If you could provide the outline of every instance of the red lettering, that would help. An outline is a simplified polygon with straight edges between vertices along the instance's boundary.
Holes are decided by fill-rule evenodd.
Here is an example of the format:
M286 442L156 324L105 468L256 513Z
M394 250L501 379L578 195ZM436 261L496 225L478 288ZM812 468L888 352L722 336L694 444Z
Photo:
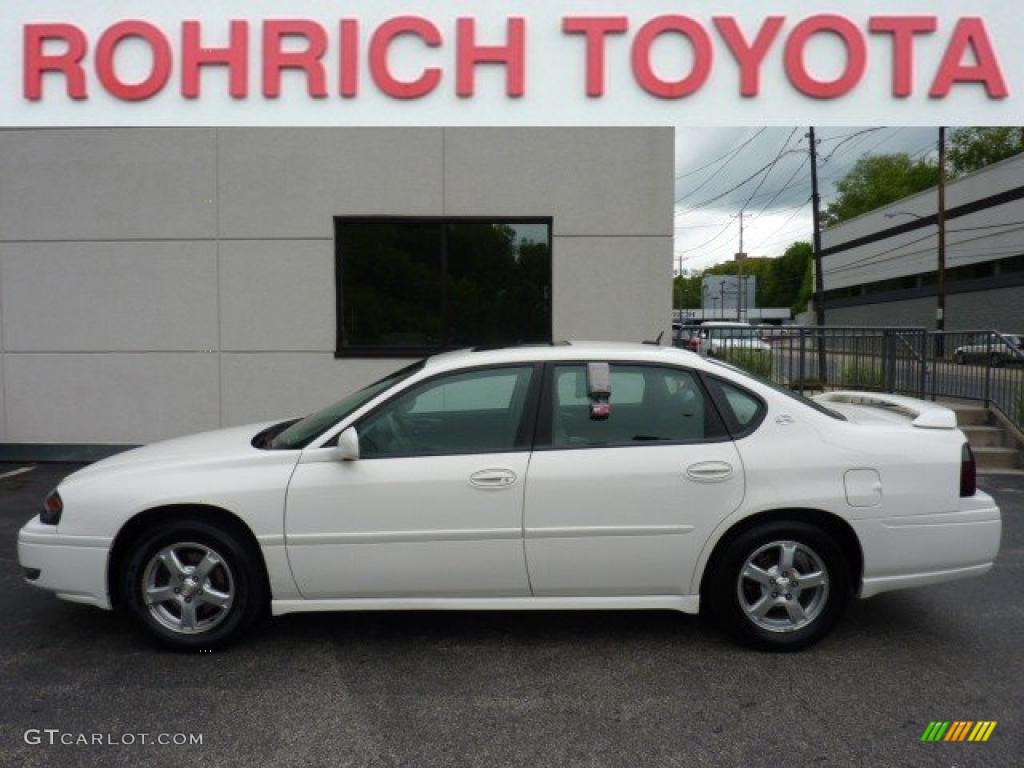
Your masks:
M747 41L736 20L732 17L714 17L713 22L740 67L740 92L743 97L756 97L760 92L760 69L767 52L777 37L784 23L784 16L769 16L763 23L753 43Z
M603 96L605 88L605 42L608 35L625 33L628 28L628 19L622 15L615 17L567 17L563 19L563 34L581 34L585 35L586 55L586 92L588 97L595 98Z
M482 46L476 44L475 19L463 17L457 19L456 31L457 41L456 57L457 61L456 90L458 97L472 97L475 93L475 68L480 63L500 64L506 66L506 94L513 99L523 96L525 85L525 20L520 17L510 17L507 22L507 41L505 45L493 46Z
M97 44L95 62L98 78L104 89L116 98L127 101L145 100L160 92L169 79L172 65L171 44L158 28L147 22L136 20L115 23L103 33ZM140 38L146 42L152 52L152 64L149 74L140 82L133 84L124 82L116 72L114 62L117 47L125 40L132 37Z
M653 18L641 28L633 42L632 53L632 70L636 80L644 90L659 98L672 99L688 96L700 88L708 78L713 60L713 51L710 38L702 26L690 17L677 15L667 15ZM692 47L694 60L691 72L678 80L664 80L655 73L651 61L651 49L655 41L662 35L668 33L677 34L687 38Z
M913 48L915 35L935 33L937 26L936 16L887 16L885 17L872 17L869 21L869 31L874 34L887 34L892 36L893 52L892 95L899 98L909 97L913 91L914 71Z
M200 23L196 21L184 21L182 29L182 95L187 98L198 98L200 94L200 66L227 66L229 70L229 93L234 98L245 98L248 94L248 21L236 20L230 22L230 42L226 48L203 48L200 36Z
M387 95L400 99L413 99L427 95L435 89L441 80L441 70L435 67L424 69L420 77L410 81L402 81L392 76L388 63L388 49L394 39L405 34L418 36L428 47L439 47L442 42L441 34L435 25L429 21L420 17L410 16L400 16L383 23L373 34L370 45L370 71L375 83Z
M31 100L42 99L42 77L45 72L59 72L65 76L67 94L70 98L78 100L87 99L85 73L81 63L87 51L87 42L84 32L74 25L59 24L26 24L23 33L23 85L24 97ZM42 50L48 41L60 41L66 46L63 52L58 54L47 54Z
M957 83L981 83L991 99L1003 99L1008 97L1009 92L995 52L982 19L975 17L959 19L929 94L933 98L943 98L947 96L952 86ZM972 50L975 64L963 64L963 58L968 49Z
M340 59L339 92L342 97L352 98L358 95L358 56L359 52L358 23L357 19L343 19L340 23L341 46L339 55Z
M281 90L282 72L287 69L295 69L305 71L308 94L314 98L327 97L326 74L322 59L327 49L327 36L323 26L310 20L295 19L265 21L263 27L263 95L267 98L278 98ZM305 38L305 49L284 51L283 45L286 38Z
M810 17L799 23L788 38L785 49L785 69L790 82L803 93L814 98L829 99L843 96L855 87L863 77L867 60L866 43L859 28L847 18L836 15L823 14ZM843 71L835 80L825 81L814 78L806 68L805 49L810 37L820 33L828 33L838 36L846 49L846 62Z

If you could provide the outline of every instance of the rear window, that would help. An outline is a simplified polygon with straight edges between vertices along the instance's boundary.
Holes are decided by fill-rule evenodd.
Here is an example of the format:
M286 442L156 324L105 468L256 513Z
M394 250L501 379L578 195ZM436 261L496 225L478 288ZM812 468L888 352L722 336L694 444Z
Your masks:
M805 397L801 394L780 385L775 382L734 366L709 357L705 359L714 365L724 368L752 379L800 403L834 419L844 421L848 420L844 415L815 401Z

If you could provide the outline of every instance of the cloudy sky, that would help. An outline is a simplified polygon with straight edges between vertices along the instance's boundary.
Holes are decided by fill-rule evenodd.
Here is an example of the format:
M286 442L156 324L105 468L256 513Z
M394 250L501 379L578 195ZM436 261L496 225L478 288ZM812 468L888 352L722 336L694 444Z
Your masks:
M793 241L811 238L810 176L807 128L771 128L680 128L676 129L675 236L676 269L697 270L731 259L739 244L738 212L744 210L744 250L751 256L779 256ZM935 153L937 128L879 128L818 128L819 176L823 210L835 195L835 185L863 154L905 152L921 158Z

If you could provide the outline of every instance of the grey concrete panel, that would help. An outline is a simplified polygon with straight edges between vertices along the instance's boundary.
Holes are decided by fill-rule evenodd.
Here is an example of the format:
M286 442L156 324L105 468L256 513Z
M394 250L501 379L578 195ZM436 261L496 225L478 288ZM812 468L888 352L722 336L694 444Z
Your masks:
M334 215L440 215L442 204L442 129L280 129L240 128L218 130L219 162L220 236L234 238L274 238L333 237Z
M217 354L152 352L140 354L119 353L97 354L39 354L7 353L4 362L5 389L8 402L8 421L6 439L11 442L97 443L143 443L215 428L218 424Z
M0 131L0 240L69 240L139 238L203 238L215 235L215 131L203 129L79 129L69 130Z
M0 244L0 285L6 351L194 351L217 347L216 249L214 242L89 242Z
M553 215L555 235L673 235L674 143L672 128L523 128L493 129L445 128L445 213L453 215Z
M553 245L553 321L555 338L638 341L655 338L660 330L669 330L671 319L671 281L672 239L665 237L555 237Z
M222 358L222 378L223 418L225 426L249 423L262 420L304 415L327 405L411 362L410 360L372 359L336 359L329 353L225 353Z
M223 350L270 351L285 350L329 352L334 350L336 321L333 240L316 241L224 241L220 242L221 340Z

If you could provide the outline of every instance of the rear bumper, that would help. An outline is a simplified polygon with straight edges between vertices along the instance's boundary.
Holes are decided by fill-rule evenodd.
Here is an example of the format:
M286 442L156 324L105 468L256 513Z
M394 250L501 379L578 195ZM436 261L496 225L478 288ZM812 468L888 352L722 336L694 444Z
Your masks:
M18 562L26 572L26 583L55 593L61 599L111 609L107 587L106 570L111 541L100 537L60 536L55 527L40 523L37 517L23 527L18 534Z
M864 572L860 592L862 598L888 591L938 583L984 574L993 566L999 547L1001 535L1001 514L991 497L980 492L975 497L961 500L960 509L953 512L850 521L861 541L864 558Z

